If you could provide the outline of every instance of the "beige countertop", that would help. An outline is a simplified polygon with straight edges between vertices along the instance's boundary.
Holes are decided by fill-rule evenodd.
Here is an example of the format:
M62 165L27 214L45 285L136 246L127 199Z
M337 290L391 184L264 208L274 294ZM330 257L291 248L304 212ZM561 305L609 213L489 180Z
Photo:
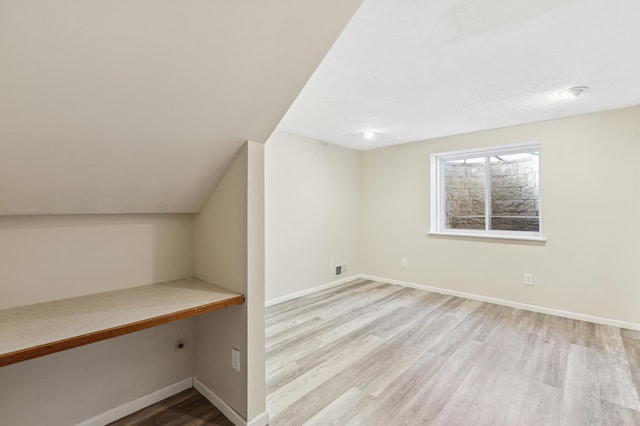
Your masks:
M13 363L151 327L218 309L243 303L245 298L239 294L194 278L189 278L78 297L0 310L0 366Z

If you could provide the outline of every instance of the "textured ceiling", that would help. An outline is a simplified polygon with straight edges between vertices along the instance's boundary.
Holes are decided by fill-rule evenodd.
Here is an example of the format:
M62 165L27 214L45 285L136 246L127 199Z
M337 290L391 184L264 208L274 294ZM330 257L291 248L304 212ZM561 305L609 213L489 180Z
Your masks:
M640 102L640 0L460 0L423 1L366 0L278 126L281 130L356 149L367 149L407 142L636 105ZM575 101L557 96L559 91L577 85L587 85L591 89ZM380 132L371 140L365 140L360 132L372 128Z
M265 141L355 11L362 0L233 0L126 0L2 0L0 10L0 214L198 212L245 140Z

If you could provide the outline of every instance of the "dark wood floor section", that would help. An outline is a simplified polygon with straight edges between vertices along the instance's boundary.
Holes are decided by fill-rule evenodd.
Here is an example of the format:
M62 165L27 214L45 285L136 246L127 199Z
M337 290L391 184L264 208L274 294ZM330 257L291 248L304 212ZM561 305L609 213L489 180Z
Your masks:
M271 426L332 425L394 426L399 425L567 425L640 425L640 332L626 330L376 282L361 280L269 307L266 314L267 404Z
M182 392L119 420L110 424L112 426L157 426L161 425L172 426L233 426L233 423L229 420L201 394L192 388Z

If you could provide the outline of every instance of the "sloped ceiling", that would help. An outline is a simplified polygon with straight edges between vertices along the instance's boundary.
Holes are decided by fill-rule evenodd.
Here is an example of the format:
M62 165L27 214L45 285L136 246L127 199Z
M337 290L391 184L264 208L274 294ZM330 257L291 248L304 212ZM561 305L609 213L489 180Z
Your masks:
M172 0L2 0L0 6L0 214L158 213L199 211L245 140L265 142L362 0Z

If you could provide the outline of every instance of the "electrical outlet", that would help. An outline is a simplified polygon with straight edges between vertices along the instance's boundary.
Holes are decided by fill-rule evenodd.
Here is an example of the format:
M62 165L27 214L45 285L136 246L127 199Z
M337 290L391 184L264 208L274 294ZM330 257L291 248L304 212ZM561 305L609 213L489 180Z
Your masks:
M329 268L333 268L334 266L334 259L330 259L329 262Z
M529 273L525 273L524 276L524 284L529 286L533 286L533 274Z
M406 258L402 258L401 263L402 268L407 268L408 264L408 262Z
M232 348L232 368L236 370L236 371L240 371L240 353L238 349L234 348Z

